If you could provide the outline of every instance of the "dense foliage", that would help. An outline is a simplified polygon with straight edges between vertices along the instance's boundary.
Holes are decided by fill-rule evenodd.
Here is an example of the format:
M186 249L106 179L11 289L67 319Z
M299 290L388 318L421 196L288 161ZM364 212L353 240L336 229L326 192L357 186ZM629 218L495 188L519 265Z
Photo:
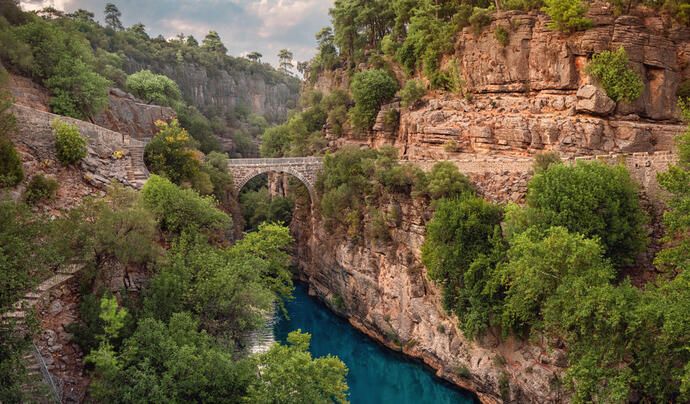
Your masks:
M546 171L536 175L530 182L526 212L528 225L546 229L551 226L562 226L574 233L579 233L587 237L597 237L609 258L619 267L634 262L640 252L644 251L647 241L644 226L646 218L639 205L637 190L639 186L632 181L626 169L621 166L610 168L600 163L579 163L574 167L558 164L550 165Z
M230 217L216 208L214 199L209 197L201 197L196 191L189 189L181 189L167 179L153 174L142 189L142 197L146 206L155 215L161 229L177 234L187 231L195 231L202 230L210 234L217 233L224 235L229 229L231 222Z
M400 164L397 159L397 149L390 147L385 147L378 150L362 150L354 148L344 148L333 154L325 155L323 162L323 171L319 176L316 183L316 190L320 197L318 204L319 211L326 219L326 225L333 227L343 226L347 231L348 236L355 239L363 236L362 228L367 227L375 238L385 238L389 227L395 226L398 213L394 205L386 216L376 210L384 203L387 196L396 194L414 198L427 198L432 201L444 196L453 198L462 194L473 192L468 179L451 163L440 162L433 167L430 173L426 173L410 164Z
M593 55L591 62L586 68L586 72L599 81L608 96L617 102L621 100L631 102L639 97L644 89L644 84L639 74L630 67L630 62L625 49L621 46L614 52L610 51L606 51Z
M157 75L148 70L142 70L127 77L127 83L126 81L127 90L137 97L151 103L164 106L173 106L175 102L180 102L182 95L178 86L174 81L163 75Z
M277 225L263 225L228 248L223 233L212 239L197 230L211 230L215 223L228 224L230 219L217 209L213 202L154 175L141 193L118 186L109 189L106 199L85 198L81 205L52 221L32 214L25 208L14 203L0 203L0 264L4 269L0 275L0 311L4 312L32 286L61 266L76 265L85 268L80 272L82 297L80 321L66 327L87 355L84 362L92 369L91 397L102 402L254 402L273 399L284 401L286 393L275 382L284 378L291 381L289 395L306 399L346 402L345 365L335 357L312 358L308 351L309 334L293 333L287 346L276 344L265 354L254 356L245 352L246 335L262 325L275 306L282 307L282 299L291 298L292 281L287 250L292 241L287 228ZM24 395L26 369L22 360L27 347L24 335L17 332L14 323L3 321L0 325L0 396L4 402L21 402L31 399ZM126 290L105 290L104 286L133 270L153 277L140 292L132 294ZM214 165L223 159L212 155L209 164ZM185 227L175 227L170 223L183 223ZM161 245L170 246L165 255ZM167 241L161 244L161 231ZM172 218L173 213L181 220L177 222Z
M10 7L5 6L0 21L0 36L4 45L0 51L0 59L21 73L30 76L50 89L52 94L51 105L56 113L82 119L95 115L107 106L108 87L112 83L95 71L95 56L88 42L81 34L71 28L63 27L30 13L19 14L13 13Z
M8 81L8 73L0 68L0 188L17 186L24 178L24 174L20 157L10 137L16 126L16 119L10 110L14 100L6 86Z
M280 223L284 225L289 225L291 221L295 204L294 199L290 197L275 196L271 197L266 187L262 187L258 190L249 190L241 194L239 201L242 207L242 214L247 230L251 231L257 229L260 224L265 222L272 223Z
M376 120L376 116L382 104L392 98L396 93L398 89L398 84L395 79L383 70L367 70L363 72L355 74L350 87L352 92L355 105L350 114L354 127L363 130L371 129Z
M261 156L266 157L292 157L322 154L323 150L327 143L322 134L323 125L328 125L334 134L340 135L344 133L348 117L348 110L350 102L350 97L344 90L334 90L326 96L317 91L310 91L303 93L300 102L301 112L292 114L286 123L267 129L261 137Z
M71 165L76 163L87 156L86 139L81 136L76 124L68 124L56 118L51 123L55 140L55 147L58 160L64 165Z
M580 0L544 0L545 6L543 10L552 18L548 25L549 28L563 32L568 32L586 29L592 27L592 21L585 17L588 7L588 3Z
M445 308L457 315L461 327L469 337L481 335L496 326L507 336L513 333L521 336L540 334L566 343L569 363L565 378L566 386L574 392L573 401L612 403L626 401L633 392L644 402L687 402L690 352L688 348L690 301L688 269L688 161L687 153L668 173L659 174L660 183L671 193L664 223L668 230L667 247L657 255L656 265L667 273L643 288L633 287L629 279L620 279L619 266L632 262L645 245L644 220L633 184L623 167L610 168L599 163L580 164L571 167L558 163L555 158L543 157L530 184L526 207L508 206L502 230L498 225L501 220L500 209L472 196L438 202L433 220L428 223L422 258L430 278L440 284ZM688 143L686 133L679 141L682 150Z

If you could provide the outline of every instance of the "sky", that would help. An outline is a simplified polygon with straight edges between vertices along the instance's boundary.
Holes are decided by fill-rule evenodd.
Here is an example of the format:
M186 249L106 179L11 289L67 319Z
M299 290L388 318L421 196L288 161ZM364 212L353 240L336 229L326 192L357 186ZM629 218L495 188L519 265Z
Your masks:
M310 60L316 52L315 34L322 28L330 24L328 10L335 0L74 0L19 0L23 10L35 10L50 6L63 11L72 12L81 8L95 13L96 19L103 23L103 11L107 2L113 2L122 13L121 21L126 28L138 23L144 23L149 35L154 36L161 34L168 39L181 33L194 35L200 42L209 30L218 31L231 56L243 56L253 51L257 51L264 55L262 61L277 65L279 49L287 48L294 53L296 62Z

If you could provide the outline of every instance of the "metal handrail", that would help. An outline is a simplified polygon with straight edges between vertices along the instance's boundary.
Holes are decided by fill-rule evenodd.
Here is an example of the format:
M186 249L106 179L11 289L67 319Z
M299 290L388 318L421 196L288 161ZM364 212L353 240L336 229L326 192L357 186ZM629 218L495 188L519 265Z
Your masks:
M33 354L36 360L39 365L45 383L49 386L53 393L53 397L57 403L62 403L61 395L57 388L41 354L36 345L32 341Z

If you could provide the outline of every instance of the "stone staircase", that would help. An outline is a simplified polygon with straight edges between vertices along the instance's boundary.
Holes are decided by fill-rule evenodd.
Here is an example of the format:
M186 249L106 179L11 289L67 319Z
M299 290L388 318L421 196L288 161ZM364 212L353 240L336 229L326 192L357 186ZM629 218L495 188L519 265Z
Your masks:
M141 188L150 175L145 165L144 160L145 142L133 141L129 146L130 158L130 164L128 165L127 174L129 182L133 184L137 188Z
M25 294L23 298L13 305L13 310L0 316L0 321L14 320L21 330L24 326L31 311L35 309L40 305L49 303L51 290L61 286L74 278L81 268L75 265L60 270L54 275L42 283L32 291ZM59 391L56 387L50 374L50 370L36 346L32 343L31 352L27 352L24 358L29 379L23 386L23 392L35 402L44 403L60 402ZM41 382L45 383L47 389L35 389Z

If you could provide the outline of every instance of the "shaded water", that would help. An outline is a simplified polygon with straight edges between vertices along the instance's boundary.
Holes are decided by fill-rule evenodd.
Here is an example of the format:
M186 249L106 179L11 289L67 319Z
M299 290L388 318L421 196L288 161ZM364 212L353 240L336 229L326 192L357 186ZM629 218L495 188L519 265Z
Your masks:
M329 354L336 355L345 363L349 370L347 380L349 387L349 399L352 404L437 404L456 403L467 404L474 403L473 396L455 389L435 376L420 364L407 360L401 355L385 348L355 329L345 320L337 316L315 298L308 295L306 286L298 283L294 292L295 299L286 304L290 319L281 318L274 325L275 339L284 343L289 332L299 329L312 335L311 352L314 357L320 357Z

